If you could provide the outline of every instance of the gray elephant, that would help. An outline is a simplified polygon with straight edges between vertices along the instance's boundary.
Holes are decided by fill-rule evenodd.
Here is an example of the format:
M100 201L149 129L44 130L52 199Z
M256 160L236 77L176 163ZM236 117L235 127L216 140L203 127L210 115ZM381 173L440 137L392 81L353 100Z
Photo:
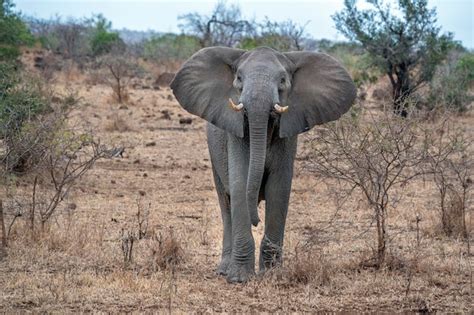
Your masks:
M221 209L224 230L223 237L222 259L218 269L219 274L226 275L229 282L246 282L255 272L255 244L250 226L259 223L258 203L265 199L265 227L260 249L259 268L261 272L281 263L285 224L289 201L298 134L306 131L316 125L337 119L351 107L356 95L356 89L348 73L336 60L326 54L310 52L293 52L281 53L270 48L262 47L250 51L221 47L210 47L198 51L183 64L171 84L173 92L181 106L187 111L208 121L207 135L214 179Z

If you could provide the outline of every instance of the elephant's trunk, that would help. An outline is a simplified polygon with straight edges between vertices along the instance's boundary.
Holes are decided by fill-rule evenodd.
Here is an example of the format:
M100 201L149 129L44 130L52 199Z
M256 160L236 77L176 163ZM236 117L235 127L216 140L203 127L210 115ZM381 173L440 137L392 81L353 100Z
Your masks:
M260 188L264 172L266 155L267 133L269 114L262 112L260 113L249 113L248 117L249 125L250 150L249 167L247 182L247 205L252 225L257 226L259 222L258 209L258 200Z

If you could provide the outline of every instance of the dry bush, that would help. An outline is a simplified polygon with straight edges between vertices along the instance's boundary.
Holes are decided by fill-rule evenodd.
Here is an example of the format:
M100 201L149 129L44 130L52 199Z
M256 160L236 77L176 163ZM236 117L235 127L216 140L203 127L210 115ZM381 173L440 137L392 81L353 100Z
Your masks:
M439 193L440 226L445 235L458 237L459 236L467 238L469 233L466 222L468 213L472 187L472 174L474 163L472 156L472 141L461 128L457 127L449 116L441 119L432 126L429 131L430 137L426 137L427 155L425 166L426 172L434 182Z
M48 146L46 156L43 162L40 166L34 182L32 196L31 220L35 220L34 219L36 209L39 216L42 228L44 230L44 225L54 213L62 201L66 199L70 191L76 183L78 183L82 176L91 169L97 160L108 157L108 151L88 134L79 134L69 133L70 131L64 131L62 137L56 140L52 145ZM34 222L32 222L32 228L34 228ZM40 184L37 184L39 178Z
M334 276L337 271L337 267L329 260L325 254L323 249L310 242L296 245L293 253L291 253L285 261L284 265L276 267L266 272L263 279L282 287L292 287L300 284L305 285L309 285L317 287L326 286L330 285Z
M156 271L158 267L163 270L170 269L174 270L178 266L182 264L185 260L185 253L182 247L180 240L176 236L173 230L171 228L164 237L161 233L154 236L149 244L151 263L152 270Z
M122 228L121 233L121 248L123 256L124 267L126 267L133 262L133 251L136 238L133 232L128 231L124 231Z
M36 218L38 218L41 225L41 232L45 232L45 225L67 199L73 188L80 180L82 176L90 170L97 160L108 157L108 151L88 134L74 133L70 130L62 129L48 129L54 135L41 145L41 155L37 155L34 166L29 169L22 177L13 178L3 187L7 189L7 197L10 201L8 211L13 217L9 224L7 237L8 237L16 220L23 217L28 221L31 238L36 239ZM33 178L32 182L27 187L32 190L18 190L12 188L20 181L28 181ZM36 146L36 153L40 152Z
M140 240L148 236L149 218L151 205L150 201L146 206L142 204L142 202L138 198L136 202L137 206L137 211L136 215L137 223L137 236L139 240Z
M1 186L6 192L7 201L4 213L12 215L7 232L8 237L16 221L25 214L28 219L31 235L35 239L35 218L39 218L43 232L46 223L67 197L72 188L88 170L90 170L96 161L107 156L107 150L97 142L90 133L79 132L68 126L67 121L68 115L71 109L78 104L79 99L75 93L70 91L63 98L53 95L47 86L29 77L15 77L19 74L12 74L9 78L11 87L2 99L0 133L2 140L0 144ZM31 191L15 188L21 184L31 187Z
M102 57L99 61L99 64L107 70L107 74L105 78L106 81L113 91L113 95L116 101L119 103L127 102L129 98L128 90L128 86L132 77L137 73L139 67L135 60L131 56L123 55L118 55L113 54Z
M333 179L340 190L345 190L349 194L355 191L360 191L373 211L373 220L376 224L376 249L372 265L377 268L381 268L385 261L388 237L388 209L395 200L393 193L396 187L405 185L414 178L423 174L421 167L425 156L425 148L423 144L424 131L419 128L421 122L414 118L406 119L398 117L390 112L384 112L378 116L369 116L366 121L359 116L347 116L337 122L328 124L316 132L309 141L309 148L304 167L308 171L327 179Z
M335 271L333 267L321 251L317 252L297 247L295 250L295 254L293 258L289 260L287 269L288 275L288 280L292 283L298 283L307 284L311 283L317 286L324 286L330 284L332 275Z

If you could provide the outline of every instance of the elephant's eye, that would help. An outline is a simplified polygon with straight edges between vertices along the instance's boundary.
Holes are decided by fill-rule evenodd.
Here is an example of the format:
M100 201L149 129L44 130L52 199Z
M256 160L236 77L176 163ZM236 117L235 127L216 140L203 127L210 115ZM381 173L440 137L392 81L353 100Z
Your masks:
M283 84L287 83L286 82L286 78L284 77L282 78L281 79L280 83Z
M242 81L240 74L238 77L237 75L237 81L240 82Z

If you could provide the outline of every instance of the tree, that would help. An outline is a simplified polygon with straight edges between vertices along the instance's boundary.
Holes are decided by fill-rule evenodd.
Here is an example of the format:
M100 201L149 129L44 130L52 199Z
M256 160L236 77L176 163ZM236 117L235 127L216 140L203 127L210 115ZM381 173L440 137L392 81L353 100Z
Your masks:
M21 19L20 15L14 12L14 3L10 0L0 0L0 61L6 61L15 59L20 55L19 46L30 44L34 41L26 26Z
M131 78L136 74L137 68L138 66L131 56L127 55L110 54L102 57L99 61L99 65L108 69L106 77L107 82L112 88L115 97L118 103L122 103L128 99L127 88Z
M94 16L91 21L93 25L93 33L91 41L91 46L92 52L95 56L104 54L109 53L113 50L120 49L124 50L125 45L117 32L112 32L111 30L112 24L101 14Z
M58 40L58 45L57 50L63 54L65 58L71 58L75 60L80 56L87 50L85 38L86 36L87 28L84 22L80 20L72 18L69 18L67 21L63 22L58 19L57 23L54 28L54 32Z
M152 60L162 63L167 63L175 61L182 61L188 58L200 48L199 40L196 37L183 34L178 35L171 33L166 33L166 34L155 36L150 39L143 42L143 55Z
M417 177L423 175L423 163L427 153L424 139L432 134L423 129L419 119L404 119L383 111L382 115L365 119L358 115L344 117L340 120L326 125L315 133L309 139L307 155L304 160L304 168L308 171L328 180L328 184L332 186L343 195L348 196L355 192L361 192L373 212L373 221L376 225L376 244L374 248L374 254L368 265L377 268L384 266L389 238L389 209L393 208L397 187L403 187Z
M309 22L303 25L300 25L290 20L281 22L271 21L267 16L264 21L258 24L253 33L241 40L238 46L244 49L252 49L261 46L266 46L281 51L300 51L305 49L308 38L305 32L305 28Z
M360 42L373 58L374 62L389 78L393 89L392 94L393 98L394 110L402 116L407 116L406 105L407 97L420 87L431 80L437 65L443 61L452 46L453 42L451 33L440 35L440 27L436 26L436 10L428 8L428 0L397 0L397 11L382 0L365 0L372 8L365 10L359 10L356 5L356 0L344 0L345 8L333 16L337 29L349 39Z
M201 48L218 45L232 47L239 43L247 34L251 34L254 29L253 23L242 18L240 7L235 4L227 6L226 1L219 1L212 12L211 16L203 15L195 12L179 16L178 19L182 21L179 26L184 33L196 36L199 40Z

